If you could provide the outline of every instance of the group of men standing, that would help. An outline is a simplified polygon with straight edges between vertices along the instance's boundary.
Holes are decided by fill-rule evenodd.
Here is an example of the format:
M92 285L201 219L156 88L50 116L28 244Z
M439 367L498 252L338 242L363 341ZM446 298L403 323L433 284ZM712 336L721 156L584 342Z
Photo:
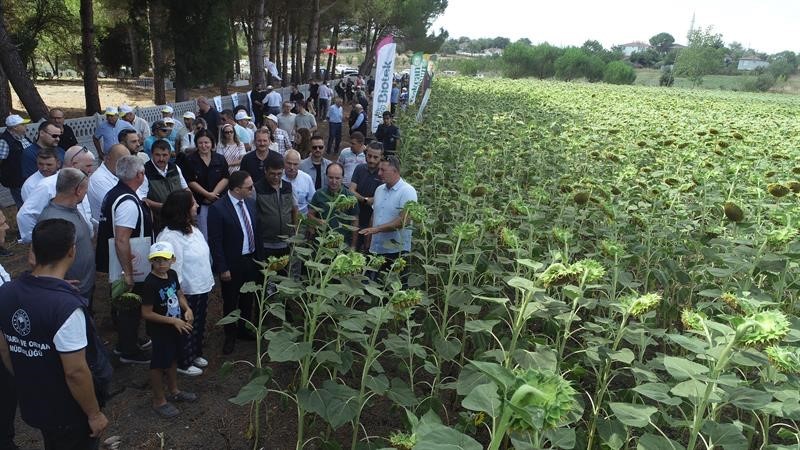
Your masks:
M19 207L18 220L21 240L32 245L34 271L0 287L0 398L0 427L12 426L18 396L24 421L42 430L46 447L89 448L109 422L101 411L111 373L108 358L91 321L96 272L108 273L115 254L122 270L121 280L134 291L138 283L133 244L137 238L153 240L157 234L159 210L169 193L190 188L177 163L173 143L193 134L193 120L202 117L211 136L224 120L206 99L198 99L198 113L185 113L183 125L174 121L172 107L162 110L163 119L150 126L126 106L108 108L93 138L99 165L93 152L77 144L73 130L64 124L63 110L52 109L49 119L39 126L35 143L25 137L25 120L13 114L6 119L6 131L0 137L0 182L9 187ZM227 175L227 188L207 208L208 243L215 273L220 279L224 315L240 308L243 317L250 316L253 298L239 292L244 282L259 280L258 260L292 254L291 236L298 232L301 217L309 217L309 237L325 230L343 234L345 244L356 250L384 256L389 263L411 249L411 231L402 207L418 198L415 190L400 177L400 161L393 155L399 134L388 115L384 124L392 145L388 156L384 138L365 144L365 135L351 128L350 147L343 149L336 162L325 157L325 138L315 133L310 139L312 152L303 160L294 148L280 153L269 148L278 120L254 132L253 147L242 160L242 169ZM148 363L147 340L138 338L138 321L122 321L116 308L111 308L119 340L115 352L123 363ZM265 95L252 104L261 110L257 117L280 114L281 96L268 87ZM329 212L331 205L341 195L356 197L356 205L345 213L357 219L347 224ZM232 353L236 340L255 338L242 325L226 325L223 355ZM337 108L321 87L317 92L320 106ZM3 442L5 429L0 429L0 445L14 445ZM149 138L149 151L141 151Z

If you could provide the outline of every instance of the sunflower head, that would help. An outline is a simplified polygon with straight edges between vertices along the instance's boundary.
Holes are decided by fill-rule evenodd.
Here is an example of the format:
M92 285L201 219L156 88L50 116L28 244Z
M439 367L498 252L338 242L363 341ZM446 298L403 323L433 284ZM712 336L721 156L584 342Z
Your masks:
M776 310L766 310L749 315L738 321L737 326L737 332L740 332L740 342L747 346L760 346L774 344L780 341L788 334L790 327L789 320L783 312Z
M509 403L513 410L510 428L514 430L525 431L533 431L538 428L532 419L536 415L541 415L543 428L555 428L563 424L569 414L577 408L577 393L570 383L560 375L534 369L515 370L516 382L515 387Z
M685 308L681 313L681 321L683 326L685 330L703 331L704 327L703 324L707 317L704 313Z
M796 347L786 347L773 345L765 349L764 352L767 356L775 368L784 373L791 374L800 374L800 353Z
M621 303L627 310L628 314L634 317L639 317L656 308L662 300L662 296L657 293L650 293L638 297L632 296L621 299Z

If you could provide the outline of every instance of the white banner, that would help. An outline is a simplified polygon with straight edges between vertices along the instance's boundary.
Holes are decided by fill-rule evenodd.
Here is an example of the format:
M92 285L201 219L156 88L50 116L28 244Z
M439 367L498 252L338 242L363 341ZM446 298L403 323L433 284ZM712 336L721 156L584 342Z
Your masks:
M422 122L423 118L423 113L426 106L429 100L431 91L430 88L425 90L421 103L417 112L416 119L417 122Z
M279 80L277 81L282 81L282 80L281 76L280 76L275 63L271 62L268 57L264 57L265 70L267 71L271 74L273 78Z
M217 111L222 111L222 100L221 96L215 96L213 99L214 104Z
M409 83L410 87L409 92L409 104L411 105L415 104L419 90L425 75L427 65L426 60L421 52L413 54L412 63L412 67L410 73Z
M376 131L379 124L383 122L382 115L384 111L390 110L391 91L393 86L396 46L391 35L382 38L376 49L377 54L376 77L372 105L372 109L371 130L373 134Z

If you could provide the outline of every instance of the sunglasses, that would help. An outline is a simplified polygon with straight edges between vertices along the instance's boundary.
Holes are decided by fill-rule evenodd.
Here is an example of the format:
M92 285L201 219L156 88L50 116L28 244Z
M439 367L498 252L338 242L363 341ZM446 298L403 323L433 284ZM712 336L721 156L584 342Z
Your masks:
M310 148L315 149L324 149L324 146L313 146Z
M43 133L49 135L51 138L56 139L60 139L62 135L63 134L52 134L48 133L45 131L43 131Z
M71 159L70 160L70 165L72 165L77 157L83 153L88 153L89 151L85 146L81 148L81 152L75 153Z

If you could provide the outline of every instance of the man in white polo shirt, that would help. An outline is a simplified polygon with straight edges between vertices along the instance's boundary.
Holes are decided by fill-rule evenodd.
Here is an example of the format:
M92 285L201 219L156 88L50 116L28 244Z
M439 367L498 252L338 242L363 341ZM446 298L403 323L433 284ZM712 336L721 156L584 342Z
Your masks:
M370 252L384 257L387 261L381 271L387 270L395 259L410 252L411 246L412 230L406 226L410 220L402 209L408 201L417 201L417 194L415 189L400 177L400 162L395 156L390 156L387 160L381 161L379 168L379 175L385 183L376 189L374 196L369 202L373 208L372 226L358 231L362 235L371 237Z
M57 173L42 180L29 196L17 214L17 223L22 242L28 244L31 240L33 229L37 222L40 214L56 195ZM95 171L95 156L84 147L74 146L68 149L65 154L64 167L71 167L82 171L91 180L91 176ZM93 233L97 221L93 222L89 199L85 197L76 207ZM127 149L121 145L116 144L124 149L127 155Z

